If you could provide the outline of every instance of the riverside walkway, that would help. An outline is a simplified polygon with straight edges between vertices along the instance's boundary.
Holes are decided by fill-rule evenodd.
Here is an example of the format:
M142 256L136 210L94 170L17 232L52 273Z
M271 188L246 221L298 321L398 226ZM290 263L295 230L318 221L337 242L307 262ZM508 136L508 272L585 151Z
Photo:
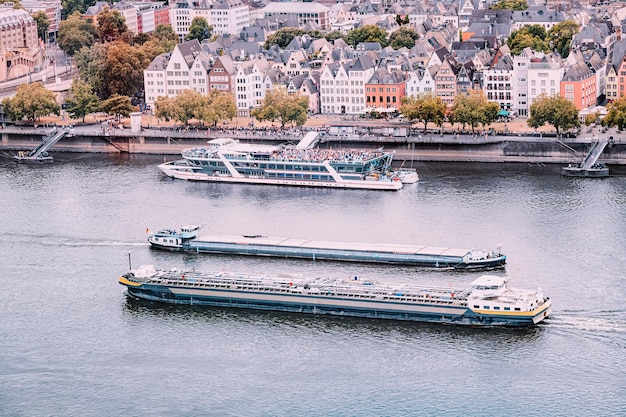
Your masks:
M626 136L615 130L603 131L599 129L586 128L576 137L558 139L549 132L540 131L536 133L510 131L506 134L493 130L472 134L468 132L460 133L449 130L425 133L421 130L412 129L413 136L400 136L361 134L330 134L323 123L290 129L281 129L274 126L265 126L253 128L228 125L207 129L143 123L140 132L133 132L127 127L121 127L109 121L101 121L96 124L77 126L66 126L70 134L51 148L54 152L120 152L171 155L179 156L182 149L204 145L210 139L228 137L250 142L281 143L297 143L307 132L316 131L321 133L321 147L381 148L395 151L395 161L453 161L556 163L577 163L588 153L592 144L598 141L595 137L611 138L611 145L599 158L607 164L626 164ZM44 127L8 126L0 130L0 149L4 153L34 149L54 128ZM358 127L358 120L353 124Z

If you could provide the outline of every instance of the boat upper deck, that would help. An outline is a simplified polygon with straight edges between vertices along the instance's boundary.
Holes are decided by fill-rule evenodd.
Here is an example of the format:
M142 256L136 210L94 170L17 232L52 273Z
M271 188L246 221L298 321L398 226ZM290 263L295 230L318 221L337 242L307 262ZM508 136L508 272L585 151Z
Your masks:
M182 152L183 157L189 159L193 159L216 158L218 151L230 159L243 159L277 161L286 162L303 162L320 163L326 161L333 163L362 163L386 156L392 156L392 154L380 151L376 151L357 149L332 149L310 148L300 148L292 146L276 146L270 145L241 143L234 141L222 146L199 147L186 149Z

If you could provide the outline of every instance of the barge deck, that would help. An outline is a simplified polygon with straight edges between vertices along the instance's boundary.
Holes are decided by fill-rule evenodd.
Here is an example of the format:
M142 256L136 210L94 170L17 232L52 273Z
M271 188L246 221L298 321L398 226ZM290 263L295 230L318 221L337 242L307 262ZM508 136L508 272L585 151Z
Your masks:
M211 235L197 237L199 226L186 226L177 231L166 229L150 235L148 240L152 247L157 249L203 253L241 255L269 256L318 260L343 261L375 263L401 264L442 269L473 270L485 270L503 268L506 262L506 255L502 254L499 248L493 250L479 249L468 249L414 245L375 243L322 241L303 239L272 237L257 235Z

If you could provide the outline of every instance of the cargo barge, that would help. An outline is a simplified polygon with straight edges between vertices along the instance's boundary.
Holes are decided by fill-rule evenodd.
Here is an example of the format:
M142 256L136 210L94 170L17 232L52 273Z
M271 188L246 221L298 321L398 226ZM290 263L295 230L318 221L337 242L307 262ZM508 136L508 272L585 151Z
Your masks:
M507 326L514 327L535 325L548 317L551 312L551 300L543 294L542 290L523 290L508 287L508 278L486 275L479 277L468 286L463 288L420 286L404 283L391 284L359 279L314 278L285 274L278 275L246 274L223 272L214 273L174 269L164 270L148 265L130 271L119 278L119 283L127 288L128 297L173 304L199 305L316 314L480 326Z
M198 237L199 226L186 226L179 230L165 229L149 235L148 240L152 248L167 250L219 254L268 256L322 260L401 264L442 269L473 270L483 270L503 268L506 262L506 257L498 248L493 250L481 249L464 249L418 245L381 244L354 242L350 243L288 238L270 237L258 235L210 235Z

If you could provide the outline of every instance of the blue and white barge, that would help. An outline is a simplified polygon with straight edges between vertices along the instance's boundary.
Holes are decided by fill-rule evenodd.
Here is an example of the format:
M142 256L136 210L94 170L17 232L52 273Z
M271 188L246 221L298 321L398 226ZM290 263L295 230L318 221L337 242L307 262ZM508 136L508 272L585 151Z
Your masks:
M200 305L313 314L319 314L480 326L532 326L546 319L551 314L551 300L543 294L541 289L525 290L508 287L508 278L485 275L476 279L468 286L463 288L420 286L409 283L382 283L357 278L344 280L333 278L306 278L302 276L285 274L277 275L247 274L224 272L215 273L174 269L156 269L150 265L130 271L119 278L119 283L127 288L128 295L134 298L174 304Z
M271 237L259 235L207 235L198 237L199 226L186 226L179 230L165 229L148 236L150 246L157 249L218 254L268 256L322 260L402 264L443 269L472 270L483 270L503 268L506 262L506 255L502 254L499 248L493 250L481 249L467 249L413 245L374 243L320 241L305 239Z

